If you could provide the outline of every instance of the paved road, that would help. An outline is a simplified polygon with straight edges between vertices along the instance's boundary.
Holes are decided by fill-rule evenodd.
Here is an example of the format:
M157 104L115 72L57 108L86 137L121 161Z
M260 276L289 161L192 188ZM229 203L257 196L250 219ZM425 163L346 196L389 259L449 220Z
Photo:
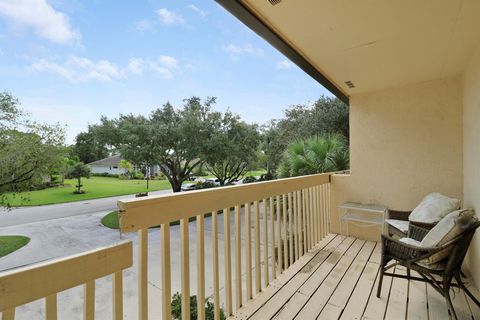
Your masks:
M40 206L30 207L14 208L11 210L0 208L0 228L3 227L18 225L29 223L61 218L107 211L115 210L117 206L116 204L118 200L123 199L132 198L133 195L127 195L125 196L121 196L98 199L73 202L60 204ZM150 192L150 195L157 195L171 193L171 190L164 190L160 191Z

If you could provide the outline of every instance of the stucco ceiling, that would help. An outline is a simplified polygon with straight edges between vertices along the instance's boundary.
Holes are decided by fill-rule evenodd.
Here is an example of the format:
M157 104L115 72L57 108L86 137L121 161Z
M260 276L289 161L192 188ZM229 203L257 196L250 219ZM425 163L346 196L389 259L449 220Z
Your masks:
M273 5L267 0L244 0L243 3L340 89L348 95L423 81L448 77L459 74L463 71L470 57L480 40L480 0L396 0L392 1L380 0L282 0L279 4ZM352 89L346 86L345 81L350 81L356 86Z

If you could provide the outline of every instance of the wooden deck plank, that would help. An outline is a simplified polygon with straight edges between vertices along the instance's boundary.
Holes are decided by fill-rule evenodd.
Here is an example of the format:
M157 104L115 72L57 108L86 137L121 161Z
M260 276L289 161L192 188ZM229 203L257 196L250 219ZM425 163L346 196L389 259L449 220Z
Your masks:
M299 310L308 300L310 296L314 294L314 292L340 260L344 253L347 251L354 241L354 238L348 238L343 241L313 273L309 279L295 292L278 313L275 318L278 319L292 319L297 314Z
M402 320L406 319L407 302L408 294L408 281L398 278L393 278L387 309L385 316L386 320L402 319ZM406 269L398 265L395 269L395 274L406 275Z
M364 269L366 264L372 253L375 247L375 242L367 241L355 259L350 267L346 272L338 286L328 302L328 303L342 308L342 309L346 307L348 301Z
M269 319L275 316L281 308L287 305L287 303L291 298L303 284L315 282L310 280L311 275L331 256L335 255L342 256L343 254L354 240L354 238L347 238L343 237L334 239L324 250L320 251L318 255L302 268L289 283L282 288L276 295L263 306L261 312L257 312L251 319Z
M464 292L456 288L454 288L454 289L450 291L450 295L458 320L469 320L473 319Z
M445 320L450 319L447 308L445 300L432 286L428 285L427 288L427 293L428 309L429 319L436 320Z
M357 255L361 250L366 241L357 239L341 259L323 282L296 316L296 319L304 319L313 317L314 318L321 313L328 300L335 290Z
M351 303L347 303L346 307L342 314L340 319L348 320L357 319L361 319L367 304L368 300L373 288L378 271L379 265L370 261L368 261L356 286L350 298Z
M409 281L408 309L407 310L407 319L412 320L421 320L428 319L427 298L427 283L418 281ZM411 275L416 277L420 277L420 275L414 271L412 271Z
M339 319L340 316L342 312L343 308L340 307L329 303L327 303L319 316L318 316L317 320L328 320Z
M320 253L324 247L326 251L331 242L341 241L345 238L339 235L329 234L316 246L317 250L313 250L304 254L295 264L281 274L263 291L258 294L254 299L250 301L235 314L231 319L247 319L259 309L276 294L279 290L288 285L293 277L319 253Z
M391 286L393 281L393 277L384 277L382 287L380 299L376 297L376 292L378 287L379 275L377 272L377 275L374 286L372 290L364 313L362 319L382 319L384 317L389 299Z
M472 299L466 295L467 301L469 305L469 307L474 318L474 319L478 319L480 320L480 307L476 305ZM470 276L470 279L466 280L465 285L470 292L478 299L476 300L480 299L480 294L476 287L473 285L473 281Z

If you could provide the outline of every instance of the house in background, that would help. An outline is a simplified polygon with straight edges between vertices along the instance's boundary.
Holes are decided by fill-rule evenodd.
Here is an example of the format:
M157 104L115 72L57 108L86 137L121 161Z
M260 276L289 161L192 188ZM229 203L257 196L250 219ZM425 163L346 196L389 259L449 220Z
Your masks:
M91 169L91 173L96 174L125 174L127 171L124 169L118 167L123 158L117 154L88 164ZM160 168L158 165L150 166L150 176L156 176L160 174ZM135 170L141 171L145 174L144 170L141 170L135 166Z
M122 174L126 173L126 170L124 169L119 168L120 160L121 162L122 158L120 155L115 155L99 160L98 160L88 164L89 165L91 169L91 173L96 174L108 173L109 174Z

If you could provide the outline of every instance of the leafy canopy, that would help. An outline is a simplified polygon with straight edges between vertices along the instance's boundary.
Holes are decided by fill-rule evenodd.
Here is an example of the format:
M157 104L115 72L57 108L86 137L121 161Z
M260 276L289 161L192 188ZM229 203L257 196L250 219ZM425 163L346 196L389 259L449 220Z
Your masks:
M349 168L349 152L344 136L337 134L311 138L301 141L291 143L284 155L280 164L279 173L279 177L288 177L305 175L328 172L346 170Z
M275 172L281 161L284 152L291 141L307 139L311 137L333 134L339 134L343 136L348 144L349 134L349 110L348 106L338 99L331 97L322 96L312 105L299 105L293 106L285 111L285 117L279 120L274 120L262 127L262 150L265 156L265 161L264 165L269 173Z
M244 175L249 165L254 162L257 155L256 153L260 140L258 130L256 125L250 125L240 120L240 116L227 111L224 115L218 114L213 118L213 129L207 146L204 150L204 155L208 171L218 178L221 185L230 184L237 179Z
M9 93L4 92L0 94L0 195L6 192L17 192L30 190L35 185L39 183L55 169L63 160L65 132L63 128L58 125L49 125L37 123L29 120L27 115L20 109L19 101ZM8 205L3 197L0 196L0 205Z

